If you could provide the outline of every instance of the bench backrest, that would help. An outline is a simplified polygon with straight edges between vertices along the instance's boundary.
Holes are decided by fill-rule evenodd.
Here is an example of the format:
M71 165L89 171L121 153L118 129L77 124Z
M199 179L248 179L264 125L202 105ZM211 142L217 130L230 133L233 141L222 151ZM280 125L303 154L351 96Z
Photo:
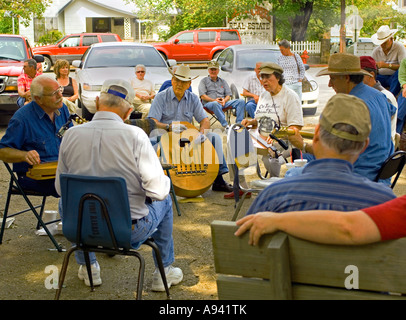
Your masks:
M239 238L233 235L237 228L235 222L221 221L214 221L211 225L215 269L218 274L217 282L219 299L243 300L284 299L396 299L406 298L396 293L406 293L406 238L359 246L326 245L314 243L296 238L280 232L262 237L259 246L249 246L248 241L248 232Z

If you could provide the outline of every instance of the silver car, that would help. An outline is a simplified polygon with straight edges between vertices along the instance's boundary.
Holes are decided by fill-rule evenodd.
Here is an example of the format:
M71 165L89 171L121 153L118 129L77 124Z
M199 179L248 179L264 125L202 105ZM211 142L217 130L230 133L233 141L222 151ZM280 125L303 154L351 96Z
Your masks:
M171 67L177 64L175 60L169 60L166 62L154 47L150 45L131 42L111 42L94 44L86 51L81 60L75 60L72 64L76 68L76 79L78 83L79 91L79 105L82 109L82 116L86 119L90 119L96 111L95 100L100 93L103 82L108 79L123 79L129 81L135 77L135 66L139 64L145 65L147 70L145 77L155 84L155 90L158 91L164 81L171 79L171 75L168 70L168 65Z
M218 56L217 60L220 66L220 71L219 76L227 81L231 89L233 98L238 98L243 91L242 87L245 79L254 72L255 65L257 61L266 62L273 62L277 63L278 58L281 54L278 45L234 45L227 48ZM304 115L313 115L317 112L319 91L317 83L313 77L306 72L306 78L310 81L312 88L310 91L302 93L302 107Z

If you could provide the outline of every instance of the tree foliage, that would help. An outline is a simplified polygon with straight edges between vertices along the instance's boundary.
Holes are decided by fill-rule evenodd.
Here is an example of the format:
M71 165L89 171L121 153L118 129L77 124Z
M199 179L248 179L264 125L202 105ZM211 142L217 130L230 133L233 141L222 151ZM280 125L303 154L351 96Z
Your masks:
M140 14L143 19L150 19L155 31L157 24L166 24L170 26L168 30L160 34L165 40L179 31L201 27L225 26L227 19L231 19L235 14L248 12L256 6L264 3L266 1L246 0L177 0L173 1L165 0L126 0L135 2L140 9ZM277 39L285 38L293 41L308 40L318 40L336 24L340 25L341 0L267 0L272 6L271 14L274 19L275 34ZM393 1L387 0L346 0L346 5L353 5L357 7L360 15L364 21L364 26L361 32L361 36L371 36L381 25L395 23L406 26L405 15L398 12L389 5Z
M52 0L0 0L1 5L0 8L0 31L3 33L12 33L12 19L19 18L23 24L28 25L33 15L40 18L48 6L52 3Z

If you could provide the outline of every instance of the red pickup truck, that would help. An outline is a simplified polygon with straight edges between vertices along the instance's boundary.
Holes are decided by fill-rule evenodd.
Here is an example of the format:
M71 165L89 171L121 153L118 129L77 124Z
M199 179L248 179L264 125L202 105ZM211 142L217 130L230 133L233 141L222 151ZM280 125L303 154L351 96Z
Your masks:
M43 72L48 72L55 63L57 59L65 59L71 63L75 60L80 60L82 56L89 47L91 45L95 43L106 42L115 42L122 41L119 35L111 33L80 33L76 34L70 34L57 41L57 44L35 47L33 49L34 54L39 54L44 56Z
M0 34L0 125L7 125L11 117L18 108L16 102L18 97L17 78L23 71L24 60L33 58L38 62L43 62L44 60L43 56L33 54L31 47L27 39L20 35Z
M170 38L167 42L155 43L152 44L161 54L165 59L175 59L176 61L189 62L206 62L216 58L226 47L233 45L241 44L241 39L238 30L226 28L203 28L199 29L182 31Z

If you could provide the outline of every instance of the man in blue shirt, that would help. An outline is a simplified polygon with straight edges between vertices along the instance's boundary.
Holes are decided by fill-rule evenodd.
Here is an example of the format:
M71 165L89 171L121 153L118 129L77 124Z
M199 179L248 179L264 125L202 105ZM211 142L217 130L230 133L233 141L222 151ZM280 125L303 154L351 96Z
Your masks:
M11 119L5 134L0 142L0 160L9 163L13 163L13 169L17 174L20 183L23 188L31 190L39 191L52 196L59 197L55 190L54 183L54 179L44 180L34 180L26 177L26 173L30 165L53 161L57 161L61 139L57 134L61 127L68 122L69 116L68 108L62 103L62 96L63 88L52 78L43 75L35 78L31 85L32 102L17 110Z
M210 140L217 153L219 161L219 172L217 177L213 184L212 189L216 191L232 192L232 187L224 181L223 176L228 170L223 151L222 141L218 135L212 132L208 132L210 129L210 123L201 103L198 96L188 90L191 84L190 69L188 66L180 65L173 74L172 85L173 86L157 94L151 106L148 117L153 119L157 123L157 128L169 131L173 130L172 122L187 122L192 123L194 117L200 126L199 130L201 134L200 138L205 139L205 135Z
M372 180L376 178L377 174L383 163L394 151L394 147L391 141L391 117L396 113L396 107L389 103L385 95L377 90L364 84L363 79L364 75L373 76L361 68L360 58L352 54L338 53L331 56L329 61L328 68L321 70L316 76L330 75L329 87L332 87L336 93L343 93L353 95L363 100L369 109L370 113L372 129L369 138L369 145L354 164L354 172L358 173ZM310 145L295 143L291 138L291 142L297 147L308 153L312 153ZM389 184L386 180L382 182Z
M312 146L316 160L312 161L305 167L300 175L286 178L272 184L263 190L254 201L247 214L252 214L264 211L282 212L312 210L328 210L351 211L379 204L390 200L396 197L391 188L382 184L374 182L360 175L353 172L353 164L368 145L371 128L371 122L368 108L361 99L347 94L337 94L330 99L326 105L320 118L320 122L316 127Z

